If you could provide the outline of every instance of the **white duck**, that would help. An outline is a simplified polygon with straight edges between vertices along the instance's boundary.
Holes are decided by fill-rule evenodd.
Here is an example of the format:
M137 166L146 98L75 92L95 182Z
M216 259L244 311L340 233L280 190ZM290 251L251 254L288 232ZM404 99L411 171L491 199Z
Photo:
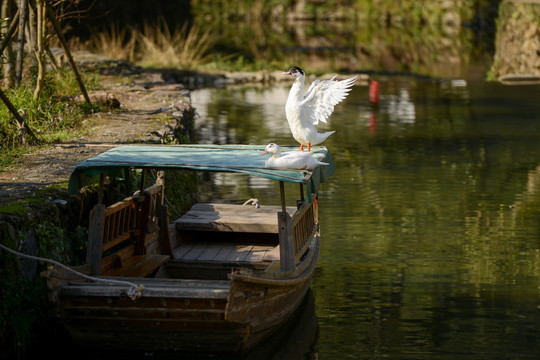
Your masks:
M309 152L312 145L316 145L321 143L327 139L334 131L319 133L315 127L320 122L327 123L326 119L332 114L336 105L346 98L358 75L342 81L334 80L336 76L329 80L315 80L304 95L305 72L300 68L295 66L282 74L287 75L292 75L294 79L285 107L287 119L294 139L301 144L300 150L303 150L306 145Z
M280 146L274 143L271 143L266 146L265 151L260 155L264 155L270 153L272 156L266 160L265 167L270 168L302 169L307 169L311 170L320 165L330 165L316 159L311 152L299 152L295 151L282 153Z

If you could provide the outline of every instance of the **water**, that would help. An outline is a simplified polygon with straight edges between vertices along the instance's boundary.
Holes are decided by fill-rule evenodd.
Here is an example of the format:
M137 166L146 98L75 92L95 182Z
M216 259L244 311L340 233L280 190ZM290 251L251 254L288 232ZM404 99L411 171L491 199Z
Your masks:
M324 359L389 359L538 358L540 351L540 109L538 86L508 86L480 81L419 79L412 77L380 78L380 103L375 107L369 103L367 87L355 87L346 101L337 107L326 128L337 130L325 143L332 153L337 169L334 177L322 187L320 198L320 217L322 233L321 254L312 285L319 328L318 344L309 348L306 356ZM284 108L289 86L269 88L202 89L192 92L192 101L200 116L197 121L201 143L294 144L285 120ZM221 193L237 199L258 197L263 205L278 198L279 189L269 181L249 181L243 176L221 174L215 180L227 188ZM292 200L297 191L287 191Z

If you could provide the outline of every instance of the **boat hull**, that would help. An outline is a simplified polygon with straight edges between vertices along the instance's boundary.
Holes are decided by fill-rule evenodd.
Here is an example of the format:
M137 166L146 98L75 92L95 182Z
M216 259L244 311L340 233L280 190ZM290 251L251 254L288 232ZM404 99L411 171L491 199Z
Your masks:
M73 339L82 347L94 349L149 351L169 351L227 353L241 353L251 348L278 329L297 309L309 288L312 275L317 260L319 240L317 235L310 255L298 266L298 270L289 274L271 275L251 270L237 270L229 275L229 280L195 280L144 278L130 279L134 283L144 287L142 296L134 301L125 295L128 286L115 284L106 284L72 281L59 287L57 302L60 318Z

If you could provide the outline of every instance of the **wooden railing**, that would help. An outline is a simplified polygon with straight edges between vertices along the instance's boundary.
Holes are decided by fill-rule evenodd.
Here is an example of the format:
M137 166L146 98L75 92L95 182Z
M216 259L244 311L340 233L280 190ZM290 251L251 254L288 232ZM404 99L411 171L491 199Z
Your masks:
M280 261L281 271L286 272L295 270L296 263L304 255L317 231L318 225L316 218L316 211L314 203L304 203L292 217L286 212L278 212L278 225L280 244Z
M312 202L306 206L302 207L301 210L294 214L292 218L292 226L294 250L295 257L297 260L304 254L307 249L316 230L314 214L314 207Z
M132 197L129 197L106 208L104 212L104 219L102 239L102 250L105 251L122 242L130 237L131 233L135 231L136 215L136 199Z
M162 185L156 184L144 190L142 194L139 192L108 207L100 204L96 205L91 213L89 228L89 245L87 253L87 262L92 264L92 274L98 274L114 265L115 258L106 254L112 253L122 254L122 259L136 255L146 255L147 237L158 233L160 229L159 224L160 215L163 215L164 222L168 221L166 210L162 210ZM119 252L118 248L129 249Z
M150 219L159 218L159 210L162 203L162 185L156 184L144 190L144 195L149 196L150 203L148 209L148 215Z

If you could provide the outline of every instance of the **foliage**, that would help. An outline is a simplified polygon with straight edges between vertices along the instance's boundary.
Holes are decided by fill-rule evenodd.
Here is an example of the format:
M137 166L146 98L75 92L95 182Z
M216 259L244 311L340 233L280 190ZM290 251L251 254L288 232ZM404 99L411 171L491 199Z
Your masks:
M70 70L64 69L53 75L48 74L45 79L45 86L38 101L33 99L33 89L31 83L26 82L16 88L3 90L16 109L24 110L26 122L38 138L38 146L59 140L69 136L77 130L84 115L99 110L98 105L89 105L85 103L79 103L72 101L70 96L78 94L78 86L75 79ZM0 156L0 166L8 165L14 157L30 150L24 147L18 133L18 128L11 114L5 106L0 106L0 148L4 150ZM87 84L89 89L97 87L99 78L95 76L88 76Z
M21 358L29 347L32 341L36 340L37 332L37 328L43 330L47 317L50 316L51 310L47 300L46 287L44 283L41 279L33 279L21 277L17 278L16 281L7 281L4 277L0 277L0 287L3 289L0 292L0 342L3 344L0 348L0 358L7 359Z

